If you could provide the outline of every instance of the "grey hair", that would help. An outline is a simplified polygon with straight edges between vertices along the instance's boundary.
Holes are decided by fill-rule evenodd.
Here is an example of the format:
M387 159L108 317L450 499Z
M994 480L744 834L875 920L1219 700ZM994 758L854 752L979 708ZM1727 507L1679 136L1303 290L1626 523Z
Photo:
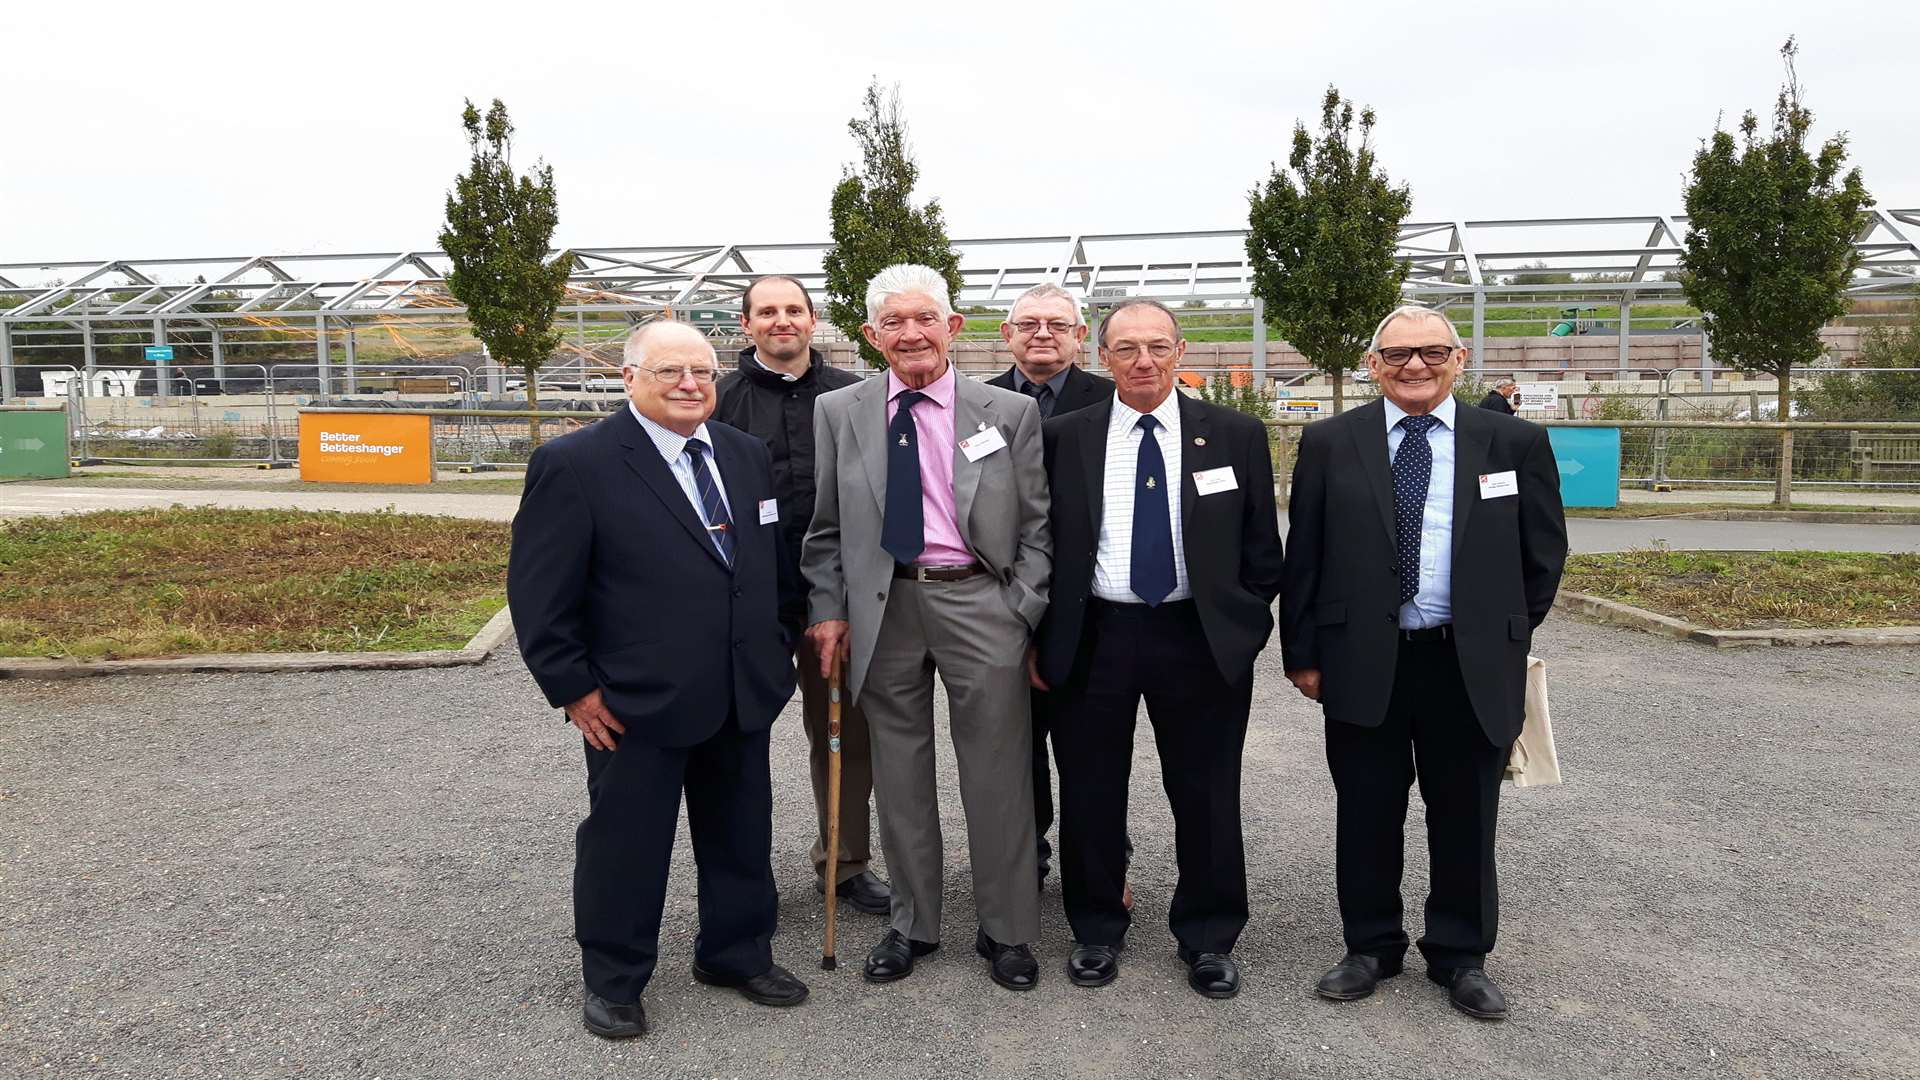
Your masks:
M1130 308L1145 307L1155 309L1166 315L1173 328L1176 342L1184 340L1184 334L1177 314L1166 305L1156 300L1144 298L1132 298L1121 301L1107 312L1100 322L1098 346L1106 349L1109 327L1114 317Z
M1378 352L1380 345L1380 339L1387 327L1398 318L1429 318L1437 320L1447 326L1452 347L1458 349L1463 347L1463 343L1451 319L1437 309L1415 304L1405 304L1395 308L1384 317L1377 325L1370 342L1369 352Z
M883 268L869 282L866 293L867 320L871 324L878 324L880 309L890 297L907 293L924 293L934 300L942 318L950 317L953 313L948 281L939 271L924 265L908 263L898 263Z
M1007 321L1011 322L1019 307L1026 303L1058 298L1067 300L1071 304L1073 311L1073 323L1077 327L1083 323L1079 300L1066 289L1052 283L1041 283L1026 290L1016 298L1009 309Z
M649 340L673 327L685 334L691 334L717 362L717 354L704 334L690 325L667 319L658 319L641 326L628 337L623 347L622 367L643 367Z

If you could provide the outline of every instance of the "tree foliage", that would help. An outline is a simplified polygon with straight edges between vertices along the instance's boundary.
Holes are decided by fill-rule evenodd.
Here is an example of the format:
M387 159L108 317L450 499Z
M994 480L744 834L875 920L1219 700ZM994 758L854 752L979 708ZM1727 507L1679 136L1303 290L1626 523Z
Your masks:
M1843 370L1824 373L1809 390L1799 396L1803 414L1810 419L1839 421L1850 420L1896 421L1920 421L1920 326L1873 328L1863 335L1859 356L1860 367L1870 370Z
M1409 267L1393 258L1400 225L1412 208L1409 186L1394 186L1379 165L1370 139L1376 118L1371 108L1360 111L1356 139L1354 106L1329 85L1323 100L1319 139L1312 138L1304 124L1296 123L1287 168L1274 167L1266 183L1251 191L1247 251L1253 267L1253 292L1264 302L1269 323L1316 368L1332 376L1336 411L1342 407L1344 374L1361 363L1377 321L1398 302Z
M884 367L884 358L861 338L860 327L866 321L865 292L869 281L885 266L906 261L926 265L940 271L949 283L950 299L959 295L962 283L958 256L951 248L937 198L916 209L911 199L919 173L910 149L897 86L884 95L876 79L869 85L864 98L864 115L850 120L849 129L861 151L860 166L847 165L831 196L830 211L833 246L824 256L829 321L856 343L869 364Z
M527 175L515 175L511 160L513 127L504 104L496 98L484 116L467 100L462 120L473 155L468 170L457 178L446 200L446 221L438 239L453 266L447 280L449 291L466 306L468 320L497 363L525 371L529 409L537 408L536 373L559 345L560 335L553 327L555 310L563 297L572 254L546 259L557 222L557 202L551 168L540 160ZM537 441L537 422L530 421L531 437Z
M1841 173L1847 157L1847 136L1838 133L1812 151L1807 144L1814 117L1804 103L1794 64L1798 49L1791 37L1781 50L1787 77L1776 98L1771 130L1763 134L1757 116L1747 111L1739 126L1739 135L1718 128L1697 152L1683 195L1691 229L1684 244L1679 277L1689 302L1703 312L1702 321L1717 357L1744 371L1772 374L1778 379L1779 416L1788 416L1792 367L1817 360L1823 352L1819 329L1847 311L1845 290L1861 259L1852 245L1863 224L1863 211L1872 204L1857 168ZM1792 431L1783 431L1776 499L1783 505L1789 503Z

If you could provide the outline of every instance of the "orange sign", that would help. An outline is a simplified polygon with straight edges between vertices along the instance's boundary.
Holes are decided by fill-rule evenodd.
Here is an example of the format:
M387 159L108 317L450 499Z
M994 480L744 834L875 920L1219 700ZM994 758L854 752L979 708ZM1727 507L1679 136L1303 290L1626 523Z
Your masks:
M345 483L424 484L432 482L433 462L430 415L396 415L390 412L301 412L299 417L300 473L302 481Z

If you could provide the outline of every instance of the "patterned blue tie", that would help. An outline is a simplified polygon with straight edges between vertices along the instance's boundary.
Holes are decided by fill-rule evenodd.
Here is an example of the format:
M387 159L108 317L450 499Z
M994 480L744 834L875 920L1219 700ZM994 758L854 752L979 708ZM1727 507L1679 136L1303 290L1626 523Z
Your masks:
M1412 599L1418 591L1420 572L1422 524L1433 464L1432 450L1426 434L1440 421L1432 415L1409 416L1398 421L1405 433L1391 466L1394 487L1396 535L1400 585L1399 600L1403 604Z
M913 404L929 398L916 391L905 391L898 396L895 416L887 432L887 479L881 545L900 565L912 565L923 552L925 544L922 479L920 471L917 427L912 410Z
M1140 417L1137 425L1142 434L1137 460L1129 571L1131 591L1149 606L1157 606L1174 590L1176 578L1167 488L1168 481L1163 457L1154 432L1158 422L1150 415Z
M736 541L728 511L705 461L704 444L690 438L685 445L685 450L690 459L696 487L710 535L723 559L730 568L733 564Z

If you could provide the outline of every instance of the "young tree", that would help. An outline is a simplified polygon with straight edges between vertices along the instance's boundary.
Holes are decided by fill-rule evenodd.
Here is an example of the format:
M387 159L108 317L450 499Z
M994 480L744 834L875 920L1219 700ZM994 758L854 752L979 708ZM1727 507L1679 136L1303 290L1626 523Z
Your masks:
M865 289L876 272L899 261L924 264L942 272L955 299L962 286L958 257L949 243L937 198L917 209L910 200L919 172L911 154L897 86L883 97L877 80L869 84L864 100L864 116L849 121L849 129L861 149L862 162L858 171L849 164L832 193L830 209L833 246L824 257L829 321L856 343L870 366L884 366L884 358L864 341L859 329L866 320Z
M1787 77L1776 99L1771 134L1763 137L1754 113L1744 113L1738 142L1732 133L1717 129L1698 151L1683 195L1690 223L1679 275L1689 302L1703 312L1703 324L1716 352L1742 370L1776 376L1779 420L1790 420L1791 370L1823 355L1819 329L1848 310L1844 291L1861 258L1852 245L1863 225L1863 210L1873 204L1856 169L1840 174L1846 158L1847 136L1837 133L1811 154L1807 144L1813 116L1805 106L1794 66L1797 48L1791 37L1781 50ZM1775 504L1789 506L1794 432L1782 430Z
M1267 321L1317 368L1331 376L1335 412L1343 409L1345 373L1361 364L1376 322L1397 303L1410 267L1393 259L1399 227L1411 208L1410 189L1404 184L1395 187L1378 165L1370 139L1376 116L1370 108L1360 111L1357 144L1354 138L1355 109L1330 85L1322 102L1321 136L1317 141L1297 122L1287 169L1274 167L1264 186L1251 191L1247 251L1253 267L1253 291L1265 304Z
M537 373L559 344L560 334L553 329L554 311L563 296L572 256L564 252L550 262L545 260L557 221L557 203L551 168L540 160L526 176L515 176L511 161L512 126L505 105L496 98L484 117L469 99L462 118L473 155L467 172L458 177L446 200L446 222L438 238L453 267L446 281L450 292L466 307L470 324L497 363L524 371L529 411L538 409ZM539 442L539 420L529 417L529 442Z

